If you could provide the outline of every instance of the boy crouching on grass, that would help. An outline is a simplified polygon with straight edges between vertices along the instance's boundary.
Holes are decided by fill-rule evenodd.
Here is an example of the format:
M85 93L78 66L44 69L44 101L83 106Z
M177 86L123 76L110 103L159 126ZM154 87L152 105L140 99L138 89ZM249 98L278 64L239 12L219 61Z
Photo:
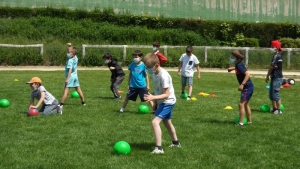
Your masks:
M154 95L149 93L144 95L144 99L148 102L150 101L154 101L154 108L155 112L154 117L152 120L152 125L156 142L156 146L152 153L153 154L163 154L164 152L162 148L162 132L160 127L160 123L162 120L165 127L166 127L172 139L172 144L168 147L179 147L181 146L177 138L176 132L174 127L171 121L173 108L175 107L176 99L172 82L172 79L169 73L164 69L160 67L160 63L159 59L156 55L152 53L148 53L144 58L144 62L147 68L147 72L151 75L153 81L153 85Z
M242 61L244 57L242 52L238 51L239 50L234 50L230 59L230 63L236 66L228 68L228 72L230 72L235 69L237 79L239 84L238 91L241 91L241 95L239 105L239 117L240 117L238 126L242 127L244 126L243 122L244 120L245 112L246 110L246 113L248 124L252 124L251 110L249 104L251 98L254 91L254 86L250 78L250 74L247 70Z
M32 90L31 92L29 109L35 108L33 109L35 109L42 105L41 110L40 108L39 112L44 115L48 115L56 113L61 114L61 111L58 106L58 100L50 93L46 90L44 86L42 86L42 82L40 78L36 77L33 77L30 81L25 84L29 84ZM34 107L34 101L35 97L38 101L39 100L37 104Z

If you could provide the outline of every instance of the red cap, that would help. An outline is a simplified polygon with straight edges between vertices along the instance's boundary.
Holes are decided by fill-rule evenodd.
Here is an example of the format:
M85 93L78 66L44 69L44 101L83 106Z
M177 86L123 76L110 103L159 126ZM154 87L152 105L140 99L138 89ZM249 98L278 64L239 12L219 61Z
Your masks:
M279 51L282 51L281 44L278 40L273 40L271 43L271 47L275 47L278 48Z

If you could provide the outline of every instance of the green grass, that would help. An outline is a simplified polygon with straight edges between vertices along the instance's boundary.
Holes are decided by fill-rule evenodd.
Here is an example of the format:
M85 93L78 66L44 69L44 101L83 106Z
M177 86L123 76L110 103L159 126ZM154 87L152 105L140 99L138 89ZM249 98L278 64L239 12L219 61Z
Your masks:
M238 113L238 102L241 93L237 91L238 85L235 74L219 73L202 73L200 81L194 80L194 86L193 93L198 101L187 101L179 98L181 86L180 79L175 72L169 72L173 78L177 101L173 116L173 121L182 147L177 149L171 149L167 147L172 141L162 124L164 155L154 155L150 153L155 145L151 124L152 114L137 114L137 107L141 104L139 100L128 104L125 113L118 114L122 101L113 101L109 86L110 71L79 71L79 78L86 100L87 106L81 106L80 99L71 98L71 91L65 103L62 116L58 115L27 117L26 113L29 102L30 90L29 86L24 83L34 76L39 76L47 90L60 100L63 92L64 73L60 71L47 72L37 71L2 71L0 83L0 98L7 98L11 104L9 108L0 108L0 131L0 168L116 168L138 169L143 168L276 168L299 168L300 149L299 144L299 123L300 115L298 106L300 89L298 84L281 90L282 102L285 107L282 115L275 115L259 112L259 107L264 103L270 104L264 79L258 78L252 78L255 85L255 91L251 101L251 106L253 118L253 124L242 128L234 126L233 122ZM120 140L127 141L131 146L131 154L124 156L115 155L112 153L113 145ZM215 93L217 97L206 97L198 96L198 92ZM121 84L121 89L126 90L127 79ZM223 110L227 106L232 106L234 110ZM16 83L14 79L20 80Z

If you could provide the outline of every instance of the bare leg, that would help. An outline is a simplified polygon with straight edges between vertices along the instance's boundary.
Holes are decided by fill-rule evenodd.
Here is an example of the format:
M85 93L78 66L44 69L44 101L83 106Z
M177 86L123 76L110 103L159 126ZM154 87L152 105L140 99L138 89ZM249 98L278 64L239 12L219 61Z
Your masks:
M243 123L245 114L245 102L247 101L243 100L240 100L239 105L239 110L240 118L239 123Z
M171 138L172 138L172 141L176 141L179 139L177 137L175 128L171 121L171 119L165 119L167 120L163 120L163 123L164 125L167 129Z
M156 146L162 146L162 132L160 126L160 122L163 120L157 117L154 117L152 121L152 126L154 131L155 143L156 141Z
M247 122L252 122L252 118L251 111L249 104L250 100L246 101L245 105L247 120Z
M69 90L69 88L67 87L65 87L63 96L61 100L61 103L64 103L67 97Z
M129 100L126 96L126 98L123 103L122 108L125 109L129 101Z
M84 96L82 91L80 87L80 86L76 87L75 87L80 96L82 102L84 102Z
M192 84L188 85L188 96L191 96L192 92L192 85L190 85Z

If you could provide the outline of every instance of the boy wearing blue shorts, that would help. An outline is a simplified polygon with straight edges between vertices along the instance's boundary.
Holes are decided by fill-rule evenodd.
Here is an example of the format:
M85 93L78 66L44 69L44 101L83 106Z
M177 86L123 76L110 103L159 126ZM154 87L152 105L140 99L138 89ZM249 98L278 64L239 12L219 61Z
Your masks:
M143 54L140 50L136 50L133 54L133 62L129 65L128 70L130 71L128 79L128 92L121 109L120 110L121 114L123 112L127 105L129 100L136 101L138 95L139 95L142 102L145 102L144 98L144 94L147 94L149 89L149 81L148 76L146 72L145 64L142 62L142 58Z
M178 76L182 75L181 76L182 86L182 90L181 97L183 93L184 95L186 85L187 85L188 82L188 96L187 100L189 100L191 99L192 89L193 80L194 72L194 68L196 67L198 74L198 80L200 80L200 74L199 61L197 57L193 54L193 47L191 46L187 46L186 49L186 53L182 54L182 55L179 60L180 62L179 66L178 67Z
M268 72L265 80L267 84L269 80L269 76L271 76L270 86L269 91L269 97L272 103L273 108L272 108L271 112L276 115L278 114L282 114L282 112L280 109L281 100L280 95L280 86L281 86L283 81L282 66L282 58L280 52L282 51L281 44L279 41L275 40L271 42L272 52L274 55L273 57L270 65L268 71Z
M153 101L153 105L156 110L154 116L152 120L152 127L153 127L156 144L155 148L152 152L152 154L163 154L164 152L162 146L162 132L160 127L160 123L162 120L164 125L168 131L172 139L172 144L168 147L179 147L181 146L177 138L176 131L173 125L171 120L172 116L172 112L176 103L176 99L172 82L172 78L168 72L160 66L160 60L156 55L152 53L148 53L144 58L144 62L147 68L147 72L149 73L153 81L153 85L154 95L149 93L144 95L144 99L148 102Z
M243 127L244 126L243 121L244 121L245 111L246 113L247 121L248 124L252 124L251 110L249 104L251 98L254 91L254 86L250 78L250 74L247 70L245 66L242 61L244 57L242 52L237 50L234 50L230 59L230 63L235 65L235 67L232 67L228 68L228 72L230 72L235 69L236 76L239 84L238 91L241 91L241 95L239 105L239 117L240 117L239 122L240 123L236 125Z
M69 88L75 88L79 95L83 106L85 106L84 97L84 96L80 87L77 73L77 69L78 59L76 55L77 52L76 47L72 46L73 47L69 47L69 57L70 57L66 63L65 68L65 74L66 78L65 83L64 93L59 106L61 114L62 114L62 110L63 106L68 94L69 90Z

